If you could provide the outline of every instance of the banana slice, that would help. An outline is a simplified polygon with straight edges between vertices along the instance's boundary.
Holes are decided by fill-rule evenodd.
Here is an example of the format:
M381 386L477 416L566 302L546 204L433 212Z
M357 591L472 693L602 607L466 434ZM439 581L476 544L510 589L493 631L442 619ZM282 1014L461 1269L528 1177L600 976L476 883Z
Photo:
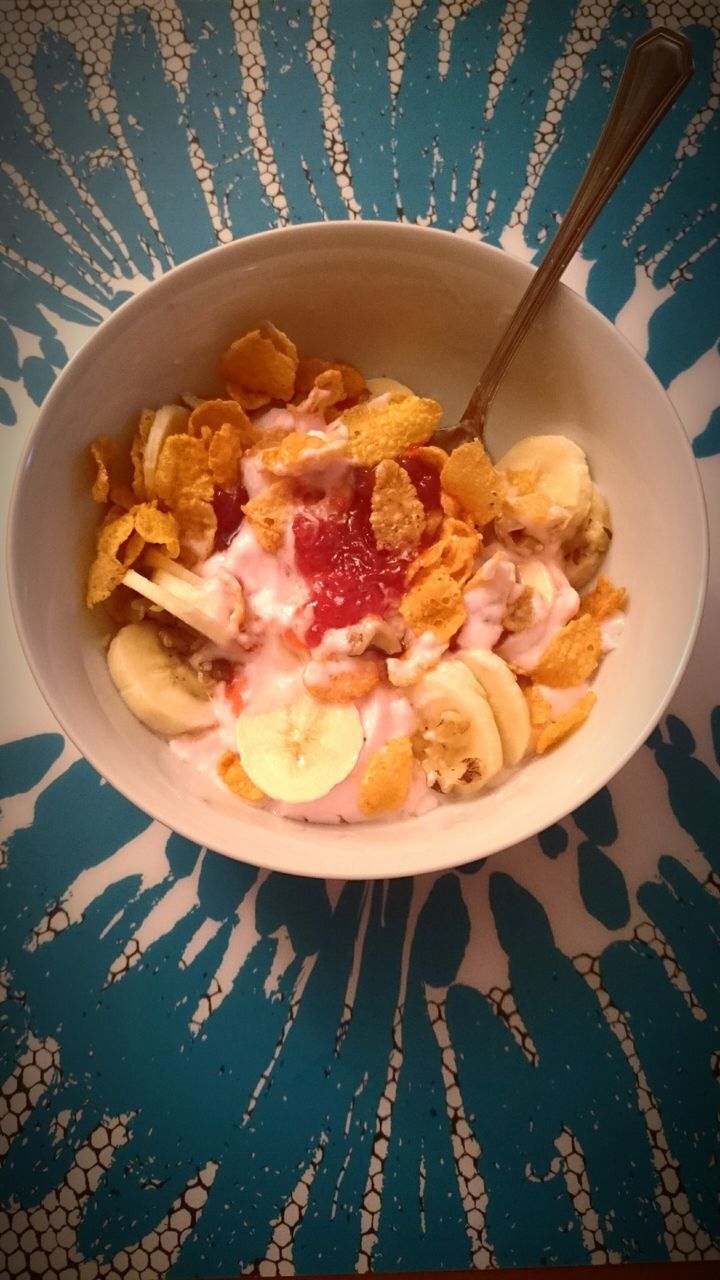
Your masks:
M563 546L563 569L572 586L577 590L586 585L596 574L608 550L612 537L612 523L607 502L596 486L593 484L589 511L585 520L570 541Z
M169 737L210 728L216 723L216 717L206 690L190 666L168 651L160 641L157 627L145 621L123 627L113 638L108 651L108 665L111 677L122 698L136 717L153 732Z
M409 387L393 378L386 377L368 378L366 385L371 397L372 398L391 393L404 393L408 395L414 395L413 391Z
M539 559L530 559L517 565L517 575L520 583L533 589L549 606L556 595L556 588L547 565Z
M407 692L421 719L423 727L423 751L421 762L431 785L436 785L444 794L453 793L471 795L479 791L500 772L503 766L503 747L492 709L480 685L465 664L460 659L447 659L425 675L419 683Z
M208 615L193 599L198 593L190 584L161 570L162 582L149 579L132 569L127 571L123 579L123 583L185 623L224 649L231 646L233 637L230 626Z
M360 715L353 704L321 704L309 695L304 695L289 706L256 715L240 714L236 727L236 742L242 765L252 782L273 799L290 803L302 803L320 798L349 775L357 760L364 741Z
M529 471L532 475L535 488L554 504L565 509L569 515L567 531L571 535L587 517L590 506L592 487L588 465L583 449L563 435L538 435L525 437L512 446L496 465L498 469L505 471Z
M143 556L143 565L158 570L162 570L198 589L202 587L205 580L199 575L178 562L165 555L153 546L146 546Z
M504 764L513 767L524 757L531 743L531 725L528 706L515 677L503 659L488 650L458 651L458 657L469 669L482 688L493 712L502 744Z
M163 445L168 437L186 431L189 415L189 410L178 405L163 405L155 414L144 449L143 460L143 475L146 491L149 498L156 497L154 484L157 461Z

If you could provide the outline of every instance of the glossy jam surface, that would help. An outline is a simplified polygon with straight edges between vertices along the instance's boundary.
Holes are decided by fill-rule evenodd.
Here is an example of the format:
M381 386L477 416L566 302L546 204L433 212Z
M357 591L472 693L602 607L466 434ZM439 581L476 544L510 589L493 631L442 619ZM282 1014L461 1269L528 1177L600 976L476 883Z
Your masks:
M296 568L311 586L309 606L311 620L304 637L306 643L311 646L318 644L328 629L348 626L371 614L385 617L396 607L403 593L407 568L413 552L384 551L377 548L370 520L370 504L373 481L372 472L358 469L349 507L345 511L323 517L304 514L296 515L293 525Z
M217 528L214 551L222 551L227 547L243 521L242 505L248 501L248 495L245 488L241 483L229 489L216 487L213 498L213 507L217 520Z
M425 461L414 452L409 452L398 459L399 464L407 472L426 511L437 510L441 505L441 492L440 473L438 468Z

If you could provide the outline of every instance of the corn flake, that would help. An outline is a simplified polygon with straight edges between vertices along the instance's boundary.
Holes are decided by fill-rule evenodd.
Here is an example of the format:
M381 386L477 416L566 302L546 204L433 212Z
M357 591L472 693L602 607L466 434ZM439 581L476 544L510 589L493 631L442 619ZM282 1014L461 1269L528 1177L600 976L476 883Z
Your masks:
M441 473L441 481L444 492L457 501L479 527L485 525L501 511L506 490L506 478L496 471L482 444L478 440L460 446L452 452Z
M227 751L219 759L217 763L217 773L224 785L236 795L249 803L258 804L263 802L266 798L265 794L254 784L245 771L237 754L231 751Z
M144 475L144 456L146 443L155 417L155 410L144 409L140 416L130 449L130 459L133 473L132 484L133 493L138 501L143 501L147 496Z
M243 506L242 510L249 522L258 543L266 551L272 554L277 553L282 544L292 509L292 491L289 480L279 480Z
M217 518L212 504L199 489L188 488L181 493L173 508L173 514L177 522L180 554L181 561L189 566L208 557L213 551L217 529Z
M534 493L535 489L533 472L527 470L510 470L505 473L509 484L515 491L515 494L519 497L524 497Z
M227 395L236 401L241 408L250 412L265 407L269 402L269 398L264 392L252 392L229 381L226 384Z
M197 498L209 501L213 495L213 484L208 463L208 445L206 439L195 438L183 433L178 433L167 438L161 448L156 465L154 482L158 497L173 510L178 504L181 496L191 491Z
M408 571L409 582L425 569L431 569L437 566L444 568L460 585L466 584L472 573L474 561L481 545L481 538L475 529L465 522L454 517L444 517L439 538L424 549L411 565Z
M360 783L359 806L362 813L369 817L400 810L405 802L411 785L413 768L413 752L410 738L402 736L391 739L379 750L373 753Z
M536 747L538 754L542 754L554 746L581 725L588 717L597 700L595 692L589 691L555 721L542 728L538 736Z
M537 733L543 730L552 723L552 708L549 701L535 685L523 686L523 694L525 698L530 716L531 727Z
M202 402L192 410L188 422L187 433L192 436L202 437L204 429L208 427L213 434L218 431L226 424L230 424L236 428L236 433L242 440L242 449L248 448L258 440L259 432L253 425L242 408L235 400L216 399Z
M378 549L391 549L406 546L416 546L419 542L425 526L425 511L414 486L407 472L393 460L387 459L379 464L375 472L371 503L370 520Z
M323 703L346 703L353 702L363 697L375 687L379 680L379 672L378 663L372 658L345 658L334 661L330 660L309 662L303 676L305 686L310 694L317 700Z
M399 612L408 626L417 636L430 629L440 641L448 641L467 620L467 611L461 587L444 567L439 565L417 575L400 603Z
M159 510L155 501L135 506L130 513L133 517L135 530L143 542L166 547L167 556L174 560L179 555L178 522L173 514Z
M579 616L589 615L595 618L599 622L618 610L625 608L627 593L625 588L616 588L606 574L601 574L594 589L580 600Z
M602 653L601 631L598 621L588 613L570 621L556 633L532 673L533 679L539 683L555 688L571 687L587 679L595 671Z
M339 389L340 393L331 403L342 401L356 401L365 390L365 382L359 371L352 366L341 361L328 361L315 357L302 357L298 365L295 386L295 399L304 400L312 391L314 387ZM339 385L336 377L328 381L327 374L339 375Z
M90 494L97 503L111 503L126 510L133 506L136 499L133 491L126 481L123 474L125 468L119 456L116 442L108 437L101 437L90 444L90 452L97 468L96 476Z
M349 432L349 454L353 460L363 465L372 466L386 459L395 458L414 445L425 443L433 435L442 415L442 407L433 400L394 392L385 402L378 405L372 402L355 405L343 413L342 420Z
M433 467L440 471L448 460L449 454L443 449L438 446L432 445L422 445L412 449L412 456Z
M258 408L274 399L288 401L293 397L298 360L297 351L291 340L272 325L267 325L264 332L259 329L248 332L230 346L221 359L220 372L232 388L231 394L243 407L251 409Z
M466 514L460 502L443 490L441 490L441 511L443 515L451 518L462 519Z
M86 603L89 608L108 598L116 587L120 585L125 574L127 567L123 562L121 550L134 532L134 518L130 512L110 513L108 518L99 529L97 537L96 556L90 567L87 584Z
M240 474L240 466L247 439L242 428L232 422L225 422L214 433L208 444L208 465L214 484L222 488L230 488L237 484Z
M503 628L509 632L516 633L523 631L530 627L535 620L536 614L533 589L526 585L515 600L508 604L502 623Z
M536 492L531 492L513 496L508 496L503 505L503 514L524 527L540 524L547 525L559 521L566 524L567 518L566 512L557 509L553 510L553 504L546 494Z
M97 474L91 490L92 499L99 503L105 503L109 500L110 488L110 471L117 466L117 447L114 441L108 437L102 437L92 442L89 447L91 455L97 467Z
M261 451L261 464L264 469L278 476L292 476L301 475L325 465L331 459L343 456L347 450L347 442L341 438L329 439L323 436L308 433L290 432L277 446Z

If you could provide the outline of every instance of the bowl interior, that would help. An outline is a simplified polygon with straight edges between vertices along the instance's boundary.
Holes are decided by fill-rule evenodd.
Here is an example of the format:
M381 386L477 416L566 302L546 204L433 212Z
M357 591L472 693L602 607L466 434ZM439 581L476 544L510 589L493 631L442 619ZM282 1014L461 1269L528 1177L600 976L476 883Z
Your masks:
M601 315L562 286L548 303L498 395L488 428L488 446L495 457L526 433L564 431L587 450L593 474L610 502L616 536L605 566L615 581L628 586L631 603L621 648L607 658L595 683L599 701L588 723L559 750L530 762L498 788L469 803L442 806L419 820L327 827L294 823L248 807L213 805L188 790L168 763L166 747L131 717L110 682L99 640L105 628L101 610L90 616L81 597L99 512L90 498L85 446L95 437L129 428L143 405L156 405L188 389L205 396L223 390L215 375L216 356L242 331L268 318L292 336L303 353L348 359L368 376L388 374L443 402L446 422L456 420L532 269L501 252L448 233L391 224L318 224L258 235L203 255L154 283L97 330L64 372L46 401L18 473L11 515L9 562L13 606L26 655L53 713L96 769L142 809L203 845L262 866L309 875L364 878L409 874L463 863L516 843L559 819L603 785L640 745L673 693L693 644L702 606L708 557L705 513L697 471L685 434L663 390L644 362Z

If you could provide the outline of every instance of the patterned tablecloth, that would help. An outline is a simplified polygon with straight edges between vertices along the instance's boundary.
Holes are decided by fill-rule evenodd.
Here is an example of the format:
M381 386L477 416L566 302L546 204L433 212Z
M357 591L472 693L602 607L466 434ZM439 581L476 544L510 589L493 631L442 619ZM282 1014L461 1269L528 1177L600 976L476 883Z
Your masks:
M236 864L160 828L103 782L63 738L33 686L3 601L1 937L0 1275L52 1277L233 1275L254 1265L263 1275L720 1257L718 1150L720 847L718 584L714 576L699 642L671 711L612 785L540 838L452 874L378 884L306 881ZM397 218L454 229L536 262L596 139L631 40L659 21L682 27L694 43L697 74L587 239L568 279L627 334L666 385L692 439L708 497L714 543L720 490L720 245L718 241L720 14L716 0L255 0L3 1L0 93L2 286L0 369L4 504L23 441L56 374L99 322L161 272L216 243L285 223L323 219ZM656 495L673 520L672 492Z

